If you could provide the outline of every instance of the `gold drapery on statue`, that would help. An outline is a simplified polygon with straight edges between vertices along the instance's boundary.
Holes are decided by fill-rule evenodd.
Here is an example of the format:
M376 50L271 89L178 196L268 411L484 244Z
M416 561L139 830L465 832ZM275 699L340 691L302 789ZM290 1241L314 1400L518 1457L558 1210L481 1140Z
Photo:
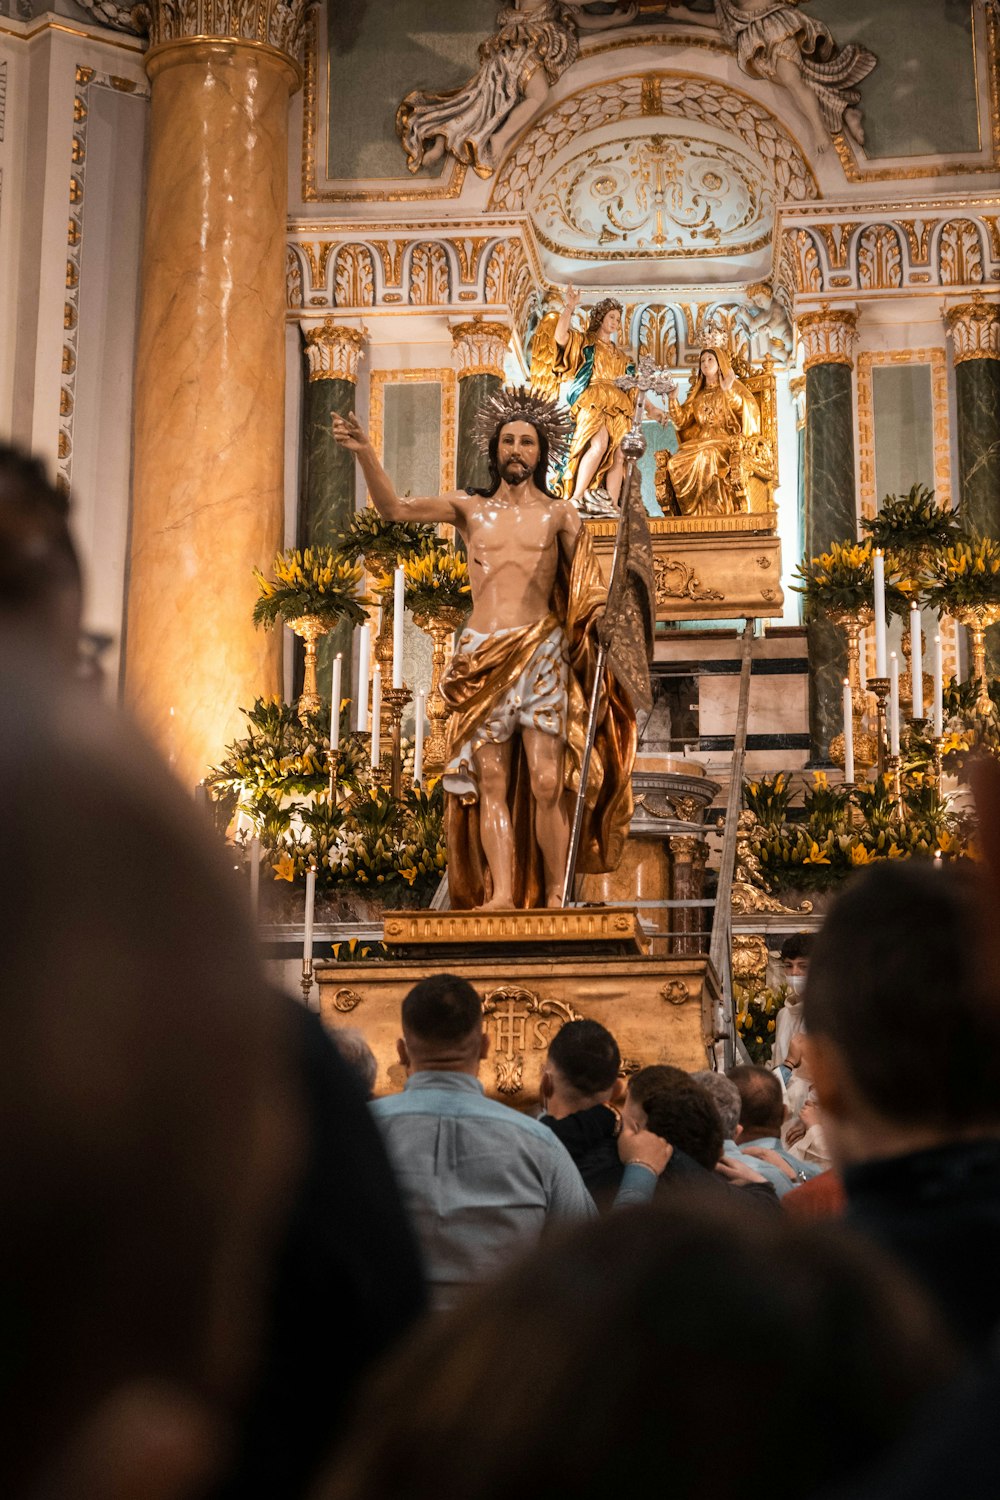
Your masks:
M570 814L579 783L587 715L598 653L596 623L608 596L587 530L581 528L570 567L561 555L550 614L534 625L492 637L470 654L457 653L440 687L452 714L448 728L448 759L489 716L491 710L520 676L534 651L558 623L565 629L569 654L567 737L564 759L564 796ZM599 873L614 870L620 861L633 810L631 774L637 743L636 715L630 700L611 670L607 671L600 699L596 739L587 779L586 816L577 869L582 873ZM515 845L514 902L519 909L544 905L545 889L542 855L535 834L535 809L521 736L516 734L512 748L508 795ZM478 798L446 795L449 894L454 908L481 906L488 896L488 869L480 839Z

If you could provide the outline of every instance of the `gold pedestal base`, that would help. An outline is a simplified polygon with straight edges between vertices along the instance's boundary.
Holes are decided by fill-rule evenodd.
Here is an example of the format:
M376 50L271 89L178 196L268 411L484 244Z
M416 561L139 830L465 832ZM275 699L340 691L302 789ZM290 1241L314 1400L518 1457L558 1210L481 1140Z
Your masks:
M662 530L665 522L651 521L657 618L662 621L727 619L781 616L784 600L781 582L781 547L779 537L768 533L705 531L689 534ZM615 542L613 522L607 534L598 533L593 536L595 551L606 579L610 574ZM757 516L724 518L733 521L756 522ZM602 523L587 524L593 533Z
M581 956L513 960L507 957L462 959L460 971L482 995L490 1048L479 1074L487 1094L524 1111L537 1107L541 1075L549 1043L564 1022L588 1016L607 1026L618 1040L626 1074L648 1064L666 1062L690 1071L707 1067L707 1049L715 1038L713 1020L721 989L713 969L705 956L677 956L663 959ZM406 1075L397 1053L401 1003L412 986L430 971L425 957L416 959L352 965L320 961L315 964L323 1020L332 1027L343 1025L360 1028L379 1062L375 1090L378 1096L401 1091ZM432 916L493 916L498 914L424 914ZM519 913L523 916L557 916L561 913Z
M646 947L635 908L586 907L495 910L389 912L385 914L383 936L388 947L410 949L471 945L516 945L520 947L536 945L612 945L616 948L642 954Z

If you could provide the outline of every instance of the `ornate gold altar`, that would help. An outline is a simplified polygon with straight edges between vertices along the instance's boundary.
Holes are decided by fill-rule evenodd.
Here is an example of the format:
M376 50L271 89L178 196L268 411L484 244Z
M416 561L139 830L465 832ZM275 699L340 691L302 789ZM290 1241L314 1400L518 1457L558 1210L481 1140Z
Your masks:
M756 368L733 355L732 364L741 384L752 394L759 412L759 432L731 434L725 453L736 508L732 514L666 514L650 518L658 619L665 622L777 616L782 612L784 596L781 584L781 547L776 532L777 445L776 380L770 355ZM605 576L609 576L618 521L614 518L587 518L587 523ZM656 487L658 503L664 504L668 496L667 467L671 454L665 449L656 454Z
M564 1022L586 1016L605 1023L619 1041L626 1075L650 1063L668 1062L692 1071L706 1066L706 1050L714 1039L719 986L706 956L686 955L657 960L595 944L572 955L556 957L526 943L521 957L500 956L513 950L455 945L449 965L475 985L482 996L491 1049L479 1073L488 1095L526 1111L537 1106L541 1073L549 1041ZM396 1053L402 999L416 981L443 965L439 957L414 956L420 948L408 948L404 957L377 964L320 963L316 966L322 1018L329 1026L359 1026L378 1059L377 1094L401 1091L406 1075ZM523 912L509 914L513 922L529 924L553 913Z

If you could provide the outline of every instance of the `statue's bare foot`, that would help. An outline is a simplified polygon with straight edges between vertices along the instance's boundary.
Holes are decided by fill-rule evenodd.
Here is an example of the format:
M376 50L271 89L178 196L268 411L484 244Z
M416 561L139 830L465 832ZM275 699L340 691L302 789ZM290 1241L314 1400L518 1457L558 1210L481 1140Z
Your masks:
M511 893L499 893L494 895L474 910L480 911L503 910L511 910L514 906L513 898Z
M545 903L546 908L562 908L564 904L561 891L548 897Z

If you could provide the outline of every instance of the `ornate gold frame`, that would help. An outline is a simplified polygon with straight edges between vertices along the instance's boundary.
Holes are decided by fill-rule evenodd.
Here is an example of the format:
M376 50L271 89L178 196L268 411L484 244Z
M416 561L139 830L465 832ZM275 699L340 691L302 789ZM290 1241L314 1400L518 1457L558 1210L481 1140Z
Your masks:
M464 183L467 168L457 162L440 178L425 186L408 190L400 187L381 189L320 188L318 180L318 112L319 98L318 75L318 11L314 10L306 28L305 37L303 108L302 197L305 202L337 202L341 203L439 201L459 197ZM329 60L327 66L327 96L330 88ZM386 179L388 184L402 179Z
M370 372L369 427L372 444L380 458L384 458L384 394L386 386L413 383L439 384L441 388L441 493L449 492L455 488L457 381L456 372L450 367L417 369L404 371L378 370Z

